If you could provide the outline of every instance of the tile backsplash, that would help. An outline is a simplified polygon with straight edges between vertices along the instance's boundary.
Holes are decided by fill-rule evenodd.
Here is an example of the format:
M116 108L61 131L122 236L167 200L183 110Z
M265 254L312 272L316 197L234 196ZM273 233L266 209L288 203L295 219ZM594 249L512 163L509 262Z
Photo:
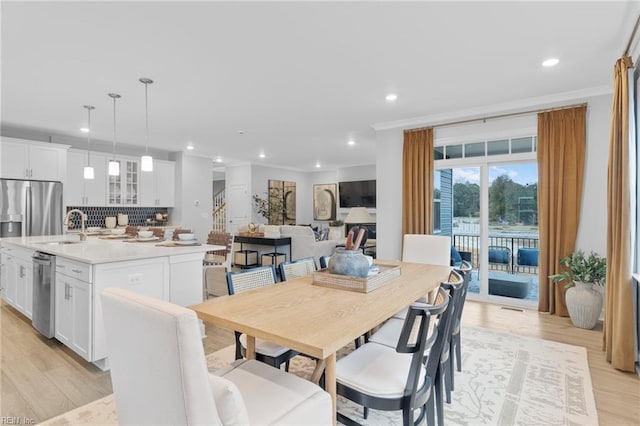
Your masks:
M167 208L139 207L112 207L68 206L66 211L73 209L78 209L82 211L88 216L86 227L105 227L105 217L110 216L117 217L118 214L124 214L128 215L128 224L132 226L147 226L146 218L155 218L156 213L167 213ZM80 215L76 214L72 216L73 229L81 227Z

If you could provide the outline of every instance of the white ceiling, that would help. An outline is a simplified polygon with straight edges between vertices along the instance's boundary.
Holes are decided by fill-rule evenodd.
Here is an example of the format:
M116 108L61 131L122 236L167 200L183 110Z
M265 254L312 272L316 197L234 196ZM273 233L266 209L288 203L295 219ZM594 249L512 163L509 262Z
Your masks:
M123 95L118 104L118 143L144 146L144 87L137 79L144 76L156 80L149 88L150 146L171 151L182 151L190 141L195 146L194 155L223 158L226 165L245 161L312 171L317 160L325 168L374 163L375 134L371 125L596 87L611 86L613 64L624 49L639 10L639 2L374 2L273 3L219 2L1 2L2 37L2 124L82 137L78 129L86 124L85 103L97 106L92 116L94 138L111 141L113 128L110 91ZM551 55L561 59L554 69L542 68L541 61ZM385 102L385 95L392 92L398 95L396 103ZM352 148L345 143L351 138L357 142ZM258 159L260 150L268 157Z

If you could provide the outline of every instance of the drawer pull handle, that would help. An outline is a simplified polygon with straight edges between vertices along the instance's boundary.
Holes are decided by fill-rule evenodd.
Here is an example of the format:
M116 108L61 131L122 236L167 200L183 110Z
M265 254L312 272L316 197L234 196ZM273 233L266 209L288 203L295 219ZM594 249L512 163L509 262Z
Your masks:
M65 265L60 265L58 264L57 263L56 268L65 269Z
M72 269L72 272L77 273L78 273L78 274L82 272L82 270L76 269Z

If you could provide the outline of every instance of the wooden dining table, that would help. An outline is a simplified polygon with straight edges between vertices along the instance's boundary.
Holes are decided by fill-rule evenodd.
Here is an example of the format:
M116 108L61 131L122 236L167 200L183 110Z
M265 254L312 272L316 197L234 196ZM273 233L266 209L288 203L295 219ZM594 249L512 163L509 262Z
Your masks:
M314 285L312 276L303 277L229 296L218 297L191 307L202 321L247 334L247 359L255 359L255 338L266 340L292 349L318 359L318 366L314 375L315 380L319 378L319 374L324 366L326 390L332 398L335 423L336 403L336 352L368 331L374 328L417 299L437 289L440 283L447 280L451 271L451 267L402 262L393 262L401 267L401 275L370 293L363 293Z

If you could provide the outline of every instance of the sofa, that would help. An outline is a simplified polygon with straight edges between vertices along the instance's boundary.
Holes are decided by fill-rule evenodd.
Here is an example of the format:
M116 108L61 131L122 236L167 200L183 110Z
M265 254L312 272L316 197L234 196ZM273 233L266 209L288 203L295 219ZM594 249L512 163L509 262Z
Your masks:
M291 259L288 259L288 253L286 253L286 247L279 247L278 251L287 254L287 260L296 260L310 257L314 258L317 268L320 264L320 257L332 255L337 244L345 244L345 239L317 241L314 231L310 226L304 225L282 225L277 227L268 225L261 224L258 228L258 232L262 233L267 237L291 237ZM263 245L243 244L244 249L257 251L259 260L262 254L269 252L273 252L273 249ZM239 227L237 232L244 232L248 231L248 227ZM234 251L240 250L237 244ZM276 228L279 233L275 234Z

